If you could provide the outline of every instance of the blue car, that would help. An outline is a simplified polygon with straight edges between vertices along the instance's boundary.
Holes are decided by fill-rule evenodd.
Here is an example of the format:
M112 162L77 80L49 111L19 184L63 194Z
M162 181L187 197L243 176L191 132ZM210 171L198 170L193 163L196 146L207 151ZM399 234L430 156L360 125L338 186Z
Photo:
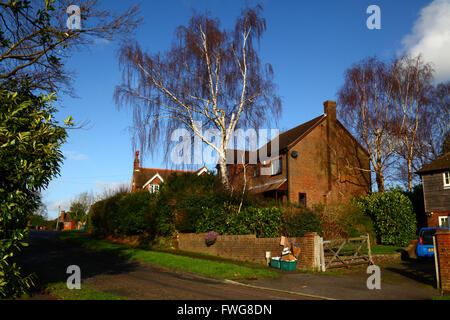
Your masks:
M434 257L434 254L433 237L438 229L450 229L449 227L434 227L432 228L424 228L420 229L419 234L419 238L416 250L417 256L421 258L430 258Z

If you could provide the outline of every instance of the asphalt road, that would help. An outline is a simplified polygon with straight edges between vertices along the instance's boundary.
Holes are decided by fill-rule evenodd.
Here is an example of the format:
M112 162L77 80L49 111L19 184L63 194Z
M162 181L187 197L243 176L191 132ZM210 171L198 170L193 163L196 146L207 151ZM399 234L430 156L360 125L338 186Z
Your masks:
M251 288L230 284L189 273L170 270L147 264L125 260L109 255L88 250L58 239L57 232L41 231L30 233L29 247L25 248L19 259L25 270L37 272L39 279L38 285L43 288L47 283L65 281L69 275L66 272L68 266L73 265L79 266L81 270L82 285L87 285L96 290L135 300L311 300L310 297L259 289Z

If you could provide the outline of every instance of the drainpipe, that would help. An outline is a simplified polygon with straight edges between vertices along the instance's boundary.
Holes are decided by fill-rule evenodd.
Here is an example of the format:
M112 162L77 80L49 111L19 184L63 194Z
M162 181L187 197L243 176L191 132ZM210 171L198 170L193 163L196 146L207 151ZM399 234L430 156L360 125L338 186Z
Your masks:
M289 148L286 152L286 170L287 186L287 199L288 203L290 201L289 190L290 189L289 186L290 182L289 173Z

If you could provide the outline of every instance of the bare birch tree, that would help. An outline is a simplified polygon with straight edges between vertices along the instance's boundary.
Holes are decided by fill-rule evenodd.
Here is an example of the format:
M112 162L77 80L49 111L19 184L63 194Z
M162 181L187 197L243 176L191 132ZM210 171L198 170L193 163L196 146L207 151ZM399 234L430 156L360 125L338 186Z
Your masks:
M275 93L272 65L261 63L256 47L266 28L266 21L261 16L262 6L244 9L236 22L234 30L221 29L219 21L208 16L199 14L192 17L187 26L180 26L176 31L176 36L171 49L163 53L150 54L143 52L139 44L126 43L120 48L119 61L123 74L123 83L116 88L115 97L118 106L129 105L134 109L134 134L139 140L141 149L152 152L165 147L167 156L172 145L170 135L175 129L184 128L198 137L217 153L221 179L225 187L229 189L226 161L227 146L237 127L256 127L277 118L281 109L280 99ZM220 141L215 143L204 134L205 129L217 130Z
M393 134L398 140L396 151L400 158L404 160L400 165L406 164L406 170L408 191L412 191L414 171L420 169L415 167L415 160L419 155L420 145L423 144L424 133L432 134L427 128L428 123L434 115L434 112L430 112L430 93L433 89L432 83L433 77L433 69L430 63L425 63L420 55L416 57L406 56L397 59L393 64L393 76L392 80L395 84L394 97L393 102L398 110L398 117L395 121Z
M375 174L378 191L385 192L385 174L387 169L391 166L394 159L394 154L397 143L397 139L393 136L392 131L395 121L398 117L398 111L393 103L393 96L396 89L392 74L392 66L380 61L375 57L362 60L345 71L345 82L338 93L338 98L341 118L347 126L367 150L369 154L372 169Z

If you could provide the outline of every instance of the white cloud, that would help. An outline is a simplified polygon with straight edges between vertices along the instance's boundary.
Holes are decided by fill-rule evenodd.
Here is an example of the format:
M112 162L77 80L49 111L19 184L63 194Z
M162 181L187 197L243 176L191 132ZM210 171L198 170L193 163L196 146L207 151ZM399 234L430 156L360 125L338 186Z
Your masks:
M100 199L108 197L114 195L116 192L121 191L129 190L130 188L130 181L114 182L110 182L96 181L95 184L98 188L99 189L97 193L96 194L97 199Z
M63 155L68 159L70 160L81 161L86 160L89 158L84 154L80 153L76 151L63 151Z
M402 41L405 51L413 55L422 54L425 60L434 64L436 80L438 82L450 80L450 0L435 0L422 9L420 13L420 17L415 21L413 28L412 33L406 36Z
M64 211L68 211L70 206L70 200L60 200L56 201L44 202L47 207L48 212L49 214L49 218L54 219L58 216L58 214L59 210Z

